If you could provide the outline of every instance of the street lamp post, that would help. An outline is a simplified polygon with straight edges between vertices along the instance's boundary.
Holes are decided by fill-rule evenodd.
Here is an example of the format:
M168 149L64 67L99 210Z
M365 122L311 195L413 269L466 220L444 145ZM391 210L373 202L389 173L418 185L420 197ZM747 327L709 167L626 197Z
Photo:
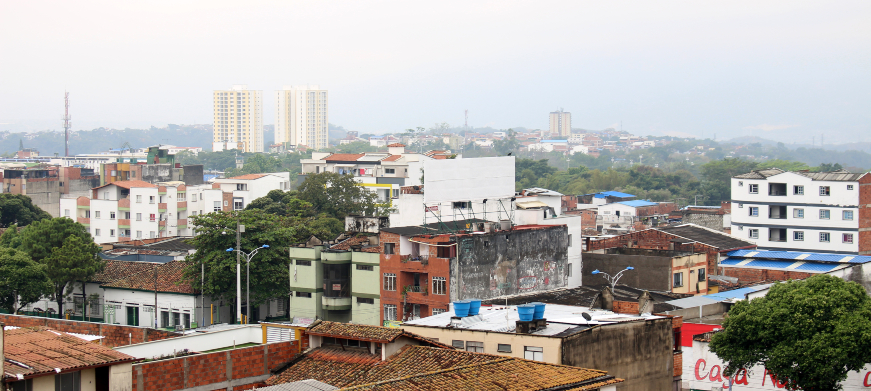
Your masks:
M240 254L244 254L246 258L246 300L248 301L246 309L246 319L250 318L251 305L250 300L250 262L253 257L261 249L269 248L269 245L261 245L261 246L248 253L243 252L238 245L236 249L232 248L229 248L225 251L230 252L235 250L237 253L237 303L238 315L241 324L241 296L240 265L238 261L240 257ZM238 231L237 229L237 244L238 242Z
M607 273L599 271L598 269L594 270L591 274L595 275L598 274L602 274L610 284L612 289L612 293L614 292L615 286L617 282L622 276L625 271L635 270L633 266L629 266L622 270L612 277L612 276Z

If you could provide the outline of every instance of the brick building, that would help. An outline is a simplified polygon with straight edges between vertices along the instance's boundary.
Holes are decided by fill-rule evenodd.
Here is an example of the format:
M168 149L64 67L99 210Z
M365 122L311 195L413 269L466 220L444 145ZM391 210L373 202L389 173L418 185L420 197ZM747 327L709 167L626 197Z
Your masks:
M773 251L737 250L728 253L728 257L720 262L720 269L724 276L738 278L738 285L764 281L783 281L807 278L817 274L830 273L860 265L871 264L871 256L855 256L834 254Z
M756 248L755 243L710 229L692 224L684 224L676 226L653 228L598 240L587 237L586 251L604 253L604 249L623 247L660 250L669 250L696 253L705 253L707 257L707 268L709 274L720 274L718 267L720 259L725 258L730 251Z

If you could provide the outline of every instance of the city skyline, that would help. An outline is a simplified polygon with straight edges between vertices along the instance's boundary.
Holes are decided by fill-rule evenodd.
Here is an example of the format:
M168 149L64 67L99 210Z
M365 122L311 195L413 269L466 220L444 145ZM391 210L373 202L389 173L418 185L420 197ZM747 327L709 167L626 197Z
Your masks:
M573 127L591 129L622 126L634 134L712 137L757 135L775 140L807 142L825 132L827 143L870 140L869 124L871 45L870 4L862 2L827 4L790 2L706 4L688 2L672 5L575 2L441 4L437 6L405 3L343 4L328 8L306 3L148 3L80 3L75 6L58 2L49 13L44 5L22 3L9 6L2 17L0 48L7 56L0 92L0 131L60 129L63 90L69 90L74 131L99 127L140 128L175 123L212 123L206 95L218 87L246 82L253 90L275 91L285 85L320 84L332 92L330 122L363 133L380 133L445 122L459 127L467 109L471 126L548 128L544 114L560 106L573 113ZM325 23L337 26L301 41L278 42L277 38L316 30ZM245 47L246 56L224 56L228 47ZM276 116L275 106L267 102L263 115L269 123Z

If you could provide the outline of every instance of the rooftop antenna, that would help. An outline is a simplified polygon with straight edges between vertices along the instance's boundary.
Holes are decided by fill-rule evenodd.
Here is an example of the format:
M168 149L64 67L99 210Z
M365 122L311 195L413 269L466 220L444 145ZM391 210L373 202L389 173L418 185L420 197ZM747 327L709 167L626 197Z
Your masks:
M464 130L468 130L468 109L466 109L465 112L465 119Z
M65 157L69 157L69 133L71 125L70 122L71 118L69 114L69 93L65 91L65 113L63 118L64 122L63 126L65 131Z

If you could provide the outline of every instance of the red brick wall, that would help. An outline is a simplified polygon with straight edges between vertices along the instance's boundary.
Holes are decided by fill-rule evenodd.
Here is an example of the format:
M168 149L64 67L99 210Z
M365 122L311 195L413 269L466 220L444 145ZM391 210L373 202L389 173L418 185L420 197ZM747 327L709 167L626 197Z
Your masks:
M738 284L766 281L783 281L799 279L804 279L815 275L811 273L792 271L786 271L762 269L742 268L722 267L723 273L726 276L739 278Z
M858 214L859 222L858 245L859 255L871 255L871 175L865 174L859 181L859 203Z
M58 331L104 336L102 344L109 347L116 347L145 342L161 340L181 335L176 333L142 327L113 325L100 323L76 321L39 317L24 316L18 315L0 314L0 322L10 326L25 327L45 326Z
M682 375L682 351L674 351L673 355L674 361L674 368L673 366L674 373L673 377L681 377Z
M281 367L300 353L300 341L290 341L224 351L135 364L132 377L134 391L165 390L169 391L214 384L216 388L221 388L218 383L257 376L270 375L270 371ZM232 387L236 390L245 390L265 385L262 381ZM228 377L228 366L232 371Z
M624 314L639 315L639 303L637 302L616 301L616 299L613 303L613 312L618 313Z
M380 260L381 282L381 304L392 304L397 306L397 319L404 320L403 302L410 304L421 304L421 317L430 316L433 308L448 309L450 298L450 261L446 258L438 258L438 246L429 246L429 259L425 265L421 262L402 262L400 252L400 235L386 232L380 232L379 243L395 243L395 255L381 254ZM414 273L420 273L420 285L427 288L427 294L421 293L408 293L403 301L402 290L404 286L412 285ZM446 277L446 295L435 295L432 291L432 277ZM383 289L383 273L393 273L397 275L396 291L387 291ZM443 235L432 238L416 237L416 241L428 243L442 243L450 241L447 236ZM381 321L383 323L383 309L379 309Z

